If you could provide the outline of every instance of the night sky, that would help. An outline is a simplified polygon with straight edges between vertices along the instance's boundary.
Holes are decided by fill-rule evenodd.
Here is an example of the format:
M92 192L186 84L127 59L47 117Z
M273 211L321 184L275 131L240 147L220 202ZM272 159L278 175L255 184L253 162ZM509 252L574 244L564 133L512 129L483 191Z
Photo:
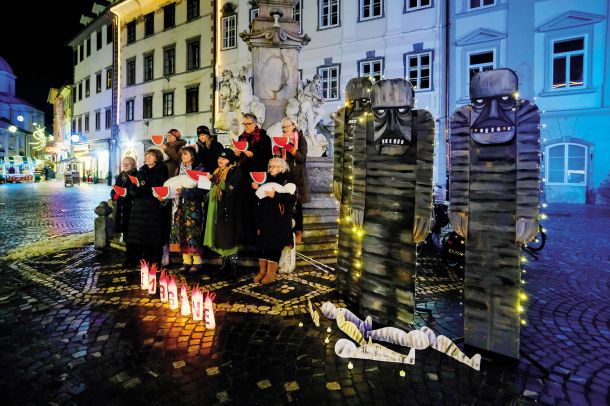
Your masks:
M11 66L16 76L16 95L45 112L45 126L50 131L52 123L52 106L46 102L50 87L58 88L73 81L72 50L66 44L84 27L79 22L81 14L92 16L91 8L94 1L89 0L63 2L43 1L32 3L25 2L20 5L24 8L20 13L12 12L4 14L0 28L0 54ZM98 0L98 4L107 5L106 0Z

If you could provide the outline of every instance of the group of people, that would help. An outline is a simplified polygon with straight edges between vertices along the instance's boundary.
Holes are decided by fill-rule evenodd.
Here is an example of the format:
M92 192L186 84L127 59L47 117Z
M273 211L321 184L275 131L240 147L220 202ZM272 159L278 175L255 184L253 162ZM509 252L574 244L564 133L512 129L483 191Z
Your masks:
M197 144L187 145L178 130L172 129L167 134L165 144L147 149L144 155L144 164L138 169L133 157L124 157L122 172L116 177L115 184L126 189L126 196L119 196L114 189L110 196L117 201L116 232L122 232L127 247L125 266L134 266L142 259L159 264L163 263L164 252L179 252L182 256L182 271L192 273L200 271L204 265L204 247L223 257L222 269L237 275L238 253L242 247L255 247L259 258L259 271L254 278L255 282L265 284L275 281L282 252L285 248L301 241L303 230L302 204L309 202L310 196L306 166L307 142L293 120L287 118L282 121L284 142L272 147L273 142L264 130L258 126L256 115L246 112L242 120L243 131L237 140L247 142L245 149L224 148L206 126L197 127ZM164 186L170 177L187 175L187 170L207 172L210 183L209 190L185 185L174 187L171 199L164 200L153 193L153 187ZM254 172L266 172L265 183L250 174Z

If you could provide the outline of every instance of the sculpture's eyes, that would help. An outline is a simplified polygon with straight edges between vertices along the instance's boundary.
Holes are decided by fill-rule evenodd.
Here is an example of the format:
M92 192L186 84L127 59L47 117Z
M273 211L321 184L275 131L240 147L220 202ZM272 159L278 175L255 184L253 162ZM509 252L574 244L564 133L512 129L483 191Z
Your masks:
M478 98L480 99L475 99L473 102L474 106L478 107L482 107L486 102L486 100L482 98Z
M365 98L361 98L361 102L363 103L367 103L369 100Z
M409 112L411 110L408 108L398 108L397 110L399 114L404 114Z
M375 116L380 119L385 117L386 113L386 110L384 109L375 109L374 112Z
M516 101L515 98L507 95L499 97L499 102L503 109L508 110L508 109L512 109L515 105Z

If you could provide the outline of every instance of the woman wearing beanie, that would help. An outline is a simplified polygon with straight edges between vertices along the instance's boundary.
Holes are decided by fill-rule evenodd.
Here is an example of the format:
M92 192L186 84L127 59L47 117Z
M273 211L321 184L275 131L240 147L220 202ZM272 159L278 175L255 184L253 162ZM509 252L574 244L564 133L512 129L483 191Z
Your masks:
M196 143L198 147L197 155L197 159L203 166L205 171L212 173L218 166L217 160L224 147L216 139L216 137L211 135L208 127L203 125L196 128L197 138L198 138Z
M232 149L225 148L218 158L218 168L209 176L212 186L208 195L208 203L204 237L204 245L216 252L223 257L223 271L230 270L235 277L237 273L238 227L240 204L238 193L240 180L240 174L236 164L236 156Z
M143 258L150 264L155 263L161 267L163 249L166 239L164 234L167 229L165 211L160 201L153 196L152 187L162 186L168 178L167 167L164 163L160 149L152 148L146 151L144 155L145 164L139 169L137 177L138 185L131 182L128 187L128 196L134 198L128 227L129 231L126 242L134 247L134 255L138 258Z
M161 145L162 151L166 153L169 158L166 162L168 169L169 176L171 177L175 176L177 171L180 164L181 157L180 156L180 149L187 144L186 141L180 139L182 134L176 129L170 129L166 136L166 143Z

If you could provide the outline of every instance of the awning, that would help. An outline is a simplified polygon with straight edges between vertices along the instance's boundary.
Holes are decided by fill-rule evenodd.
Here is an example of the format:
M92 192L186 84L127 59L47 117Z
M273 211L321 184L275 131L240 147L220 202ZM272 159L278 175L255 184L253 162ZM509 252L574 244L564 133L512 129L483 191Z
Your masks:
M33 164L37 163L35 158L17 155L15 156L11 156L8 158L8 162L11 163L18 165L25 164Z

